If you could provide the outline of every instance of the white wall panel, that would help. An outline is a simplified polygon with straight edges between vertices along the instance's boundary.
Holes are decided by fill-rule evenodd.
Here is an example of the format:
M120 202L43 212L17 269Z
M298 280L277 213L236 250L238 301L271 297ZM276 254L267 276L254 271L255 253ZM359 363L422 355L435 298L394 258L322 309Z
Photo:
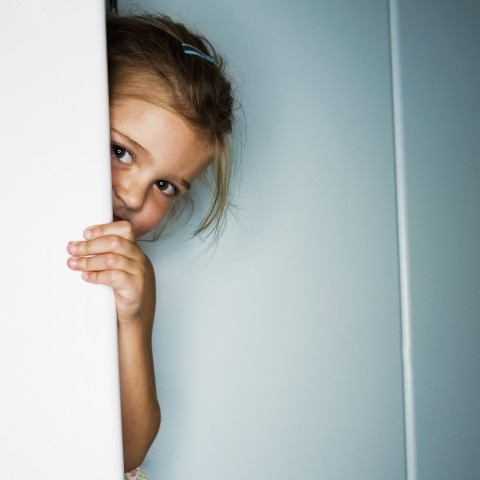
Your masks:
M87 478L122 478L122 466L115 309L112 295L108 288L84 283L77 272L70 271L66 265L68 241L81 238L85 226L111 221L111 204L108 141L108 111L103 3L87 0L79 4L57 0L50 1L10 2L0 8L0 126L1 154L0 195L1 214L0 373L0 469L4 478L65 478L71 480Z

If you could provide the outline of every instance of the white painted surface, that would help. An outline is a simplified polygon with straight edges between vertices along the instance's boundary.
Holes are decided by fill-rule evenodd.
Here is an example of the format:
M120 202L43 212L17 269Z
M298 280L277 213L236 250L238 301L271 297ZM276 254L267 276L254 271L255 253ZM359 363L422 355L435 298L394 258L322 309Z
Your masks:
M66 266L68 240L80 239L85 226L111 221L108 111L103 3L87 0L80 5L58 0L46 2L11 2L0 9L0 122L1 158L0 192L1 220L0 368L0 472L4 478L63 478L71 480L89 478L122 478L121 432L119 402L115 312L112 294L106 287L88 285Z

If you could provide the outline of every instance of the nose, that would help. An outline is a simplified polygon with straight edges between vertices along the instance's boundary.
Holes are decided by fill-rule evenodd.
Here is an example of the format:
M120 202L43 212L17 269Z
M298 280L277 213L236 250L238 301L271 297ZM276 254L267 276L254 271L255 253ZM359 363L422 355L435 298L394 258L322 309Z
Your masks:
M113 190L114 196L128 209L133 211L137 211L141 210L145 202L146 197L147 193L147 189L140 184L131 184L126 185L114 185Z

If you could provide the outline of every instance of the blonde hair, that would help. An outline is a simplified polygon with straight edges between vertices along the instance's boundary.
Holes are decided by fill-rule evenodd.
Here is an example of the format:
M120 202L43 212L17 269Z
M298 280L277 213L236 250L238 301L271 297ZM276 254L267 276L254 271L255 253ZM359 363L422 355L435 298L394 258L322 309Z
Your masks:
M123 96L137 97L173 111L183 117L192 126L208 136L212 146L212 155L210 165L204 177L204 181L212 194L212 200L206 214L194 231L194 235L202 234L211 235L216 239L222 231L229 205L232 170L229 137L234 128L234 102L231 83L225 69L224 61L208 40L192 32L184 25L174 21L169 16L139 15L108 15L107 20L107 44L110 102ZM157 239L171 221L185 215L190 218L193 211L193 203L187 195L177 201L157 233ZM201 55L186 54L182 44L187 44Z

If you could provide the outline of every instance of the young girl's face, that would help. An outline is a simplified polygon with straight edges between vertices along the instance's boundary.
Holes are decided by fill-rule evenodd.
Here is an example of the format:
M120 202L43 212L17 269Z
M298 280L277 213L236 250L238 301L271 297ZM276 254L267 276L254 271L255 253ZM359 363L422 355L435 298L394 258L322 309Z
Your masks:
M154 229L166 215L178 196L187 192L193 182L207 165L210 157L209 145L205 136L191 127L178 115L168 110L148 102L130 97L126 97L112 102L110 108L112 178L112 196L114 220L126 220L131 222L136 238Z

